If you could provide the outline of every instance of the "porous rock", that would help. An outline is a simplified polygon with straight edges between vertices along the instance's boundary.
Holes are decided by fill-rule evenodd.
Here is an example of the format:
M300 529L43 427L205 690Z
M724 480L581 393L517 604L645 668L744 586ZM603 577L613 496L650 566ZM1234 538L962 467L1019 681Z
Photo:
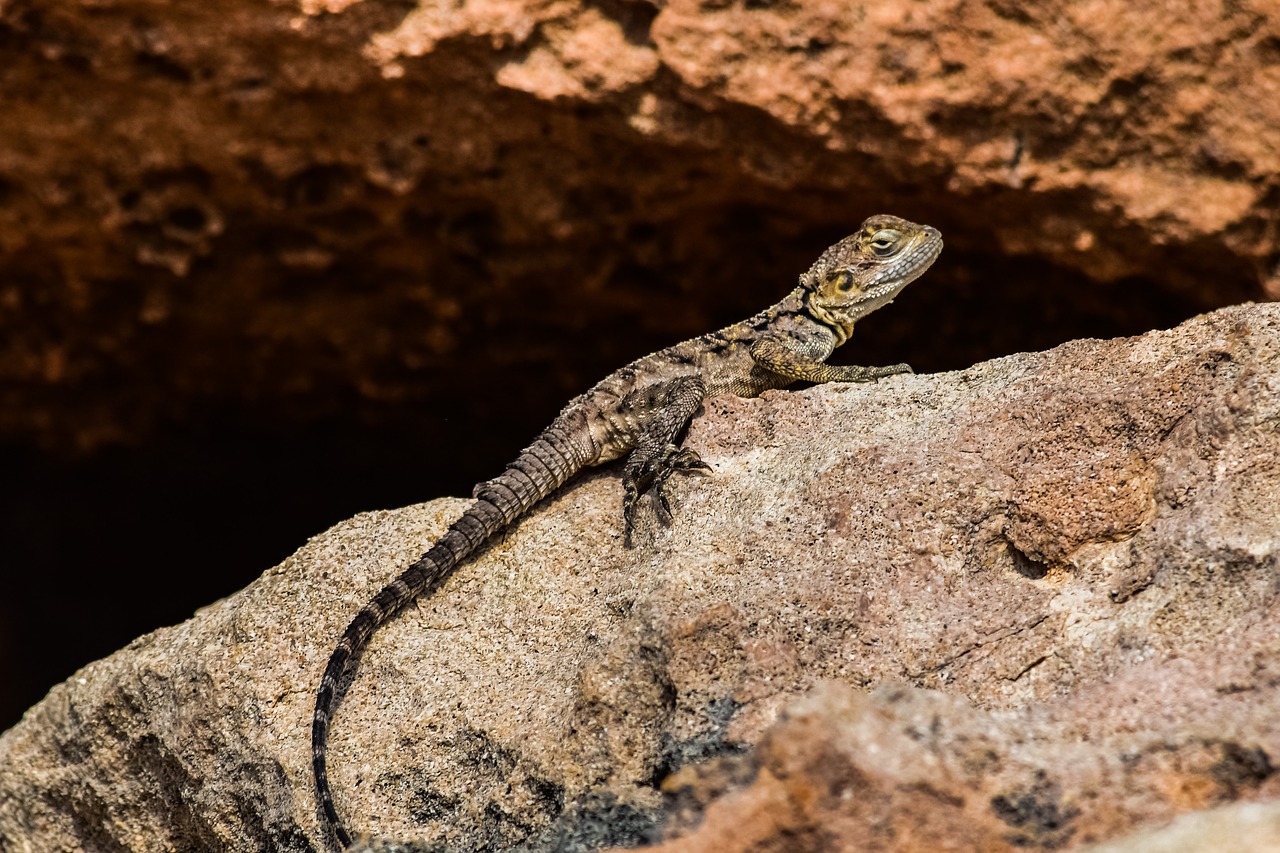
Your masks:
M687 439L716 470L679 484L674 525L643 524L630 551L621 546L617 474L606 469L577 481L378 633L334 721L329 762L338 807L354 829L439 850L579 851L656 844L664 851L1071 850L1144 832L1221 821L1256 832L1280 795L1280 643L1276 631L1280 587L1280 306L1239 306L1138 338L1077 341L1043 353L1012 356L953 373L708 401ZM322 850L310 774L309 720L320 673L335 640L359 606L438 535L464 504L445 501L356 517L318 536L246 589L87 667L56 689L0 739L0 847L16 850Z

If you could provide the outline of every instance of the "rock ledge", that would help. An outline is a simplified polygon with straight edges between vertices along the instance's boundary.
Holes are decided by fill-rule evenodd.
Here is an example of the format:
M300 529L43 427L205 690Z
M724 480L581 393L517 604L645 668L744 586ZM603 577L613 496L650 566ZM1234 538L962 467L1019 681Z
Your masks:
M1191 837L1223 822L1274 838L1280 747L1280 503L1280 306L1238 306L1133 339L1075 341L1048 352L1009 357L953 373L709 402L687 439L716 469L680 485L673 527L645 526L633 550L621 548L616 473L594 472L551 500L447 583L379 633L336 719L330 760L339 806L354 826L383 837L424 839L438 849L580 850L659 843L665 852L771 850L785 836L789 850L1079 849L1171 823L1165 837ZM0 847L16 850L323 850L312 800L308 740L313 691L332 642L362 603L441 532L463 503L449 500L358 516L317 537L241 592L79 671L0 738Z

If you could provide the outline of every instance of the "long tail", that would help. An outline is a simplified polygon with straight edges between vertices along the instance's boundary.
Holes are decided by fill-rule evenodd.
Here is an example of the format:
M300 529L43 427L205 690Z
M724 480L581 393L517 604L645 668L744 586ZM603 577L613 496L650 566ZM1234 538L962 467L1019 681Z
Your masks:
M513 522L584 467L593 463L598 452L590 440L583 417L566 412L511 463L499 477L476 486L474 502L429 551L380 591L353 619L329 658L316 699L312 736L312 756L317 798L329 827L344 849L353 841L338 815L332 797L326 771L326 747L331 718L341 698L340 686L358 661L374 631L422 593L435 588L464 560L477 551L489 538Z

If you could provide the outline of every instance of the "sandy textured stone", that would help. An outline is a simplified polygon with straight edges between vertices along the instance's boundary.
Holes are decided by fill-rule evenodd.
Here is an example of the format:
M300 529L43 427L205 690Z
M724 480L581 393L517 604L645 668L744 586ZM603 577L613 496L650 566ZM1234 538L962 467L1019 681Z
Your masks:
M378 634L334 723L330 764L338 805L354 827L385 837L425 839L440 849L590 850L660 842L662 851L1068 849L1110 841L1232 803L1280 801L1280 638L1280 306L1239 306L1140 338L1080 341L951 373L709 402L687 437L716 471L679 484L674 526L643 525L633 550L621 548L616 472L594 473L563 493ZM312 850L318 843L308 762L312 695L331 645L359 606L438 534L463 504L449 500L354 518L317 537L245 590L80 671L0 738L0 847L18 850ZM1245 811L1218 811L1203 821L1251 822Z
M825 246L872 212L891 212L940 226L951 248L932 278L959 298L921 308L886 337L913 341L913 358L952 365L1071 338L1101 322L1136 330L1244 299L1280 295L1275 217L1280 169L1280 15L1273 4L1128 2L1023 4L994 0L772 3L534 0L398 3L375 0L238 1L174 6L141 0L7 0L0 12L0 438L63 448L142 440L161 425L233 404L269 421L344 416L404 424L434 403L519 364L565 399L627 355L746 316L773 298ZM547 397L514 381L503 396L507 411ZM578 344L549 352L543 341L565 339ZM474 402L477 423L497 414ZM1030 301L1024 323L1007 320Z
M1269 802L1235 804L1179 817L1167 826L1139 832L1119 840L1098 845L1089 849L1089 853L1202 853L1215 850L1236 851L1243 853L1275 853L1280 850L1280 805Z

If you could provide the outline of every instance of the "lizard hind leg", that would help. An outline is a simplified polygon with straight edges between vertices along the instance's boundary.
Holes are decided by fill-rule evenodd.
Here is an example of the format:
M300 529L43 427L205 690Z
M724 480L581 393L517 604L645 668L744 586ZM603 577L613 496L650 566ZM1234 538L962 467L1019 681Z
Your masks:
M654 493L659 519L667 522L672 518L666 482L675 471L711 470L695 451L679 447L675 442L705 398L706 388L702 378L695 376L681 376L634 394L625 402L631 412L640 412L639 429L634 448L626 461L623 472L623 488L624 543L630 548L635 523L635 506L641 494Z

